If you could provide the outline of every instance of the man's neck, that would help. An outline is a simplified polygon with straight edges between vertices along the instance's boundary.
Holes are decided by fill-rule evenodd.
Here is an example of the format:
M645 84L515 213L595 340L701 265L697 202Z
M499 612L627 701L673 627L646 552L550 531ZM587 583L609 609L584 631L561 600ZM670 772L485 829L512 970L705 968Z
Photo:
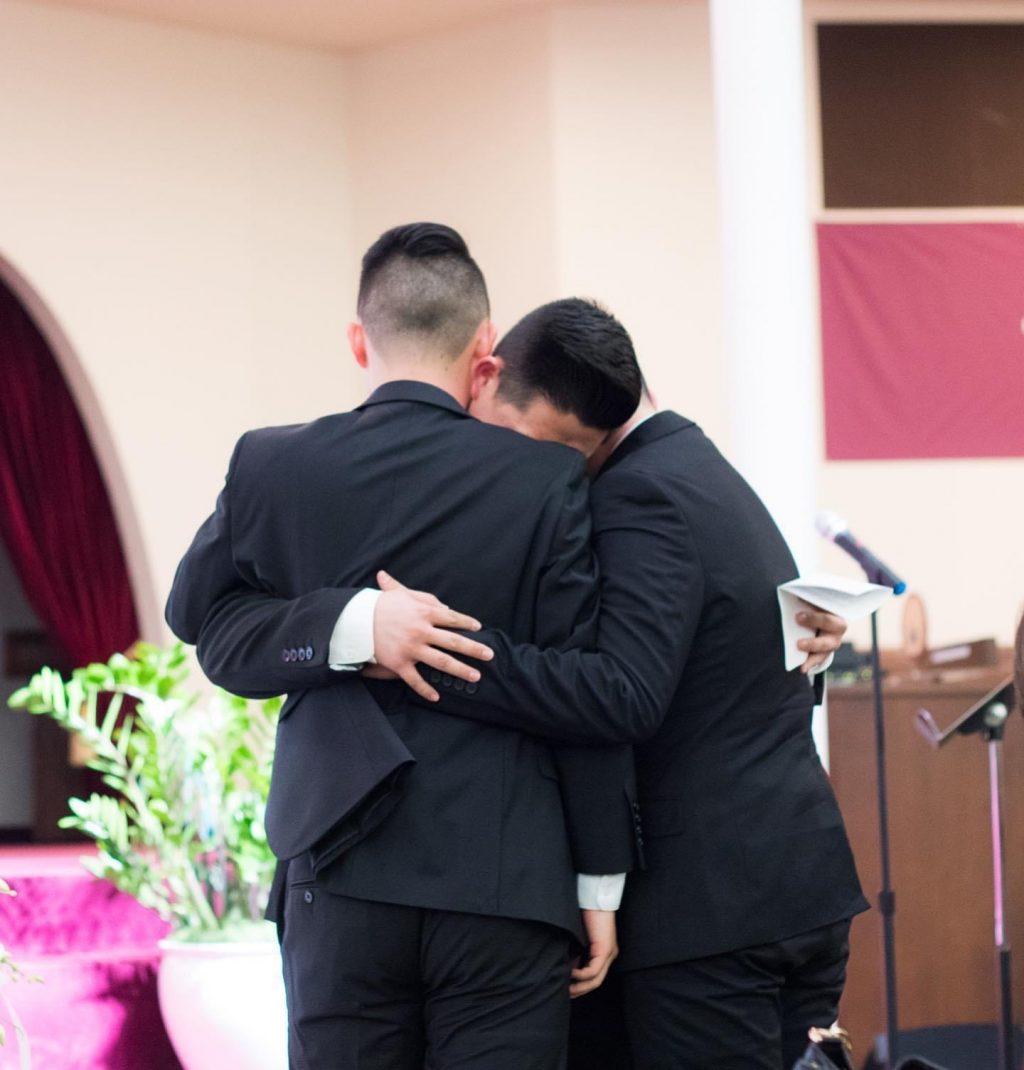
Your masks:
M373 389L389 382L402 381L415 381L434 386L450 395L463 407L467 407L470 399L470 387L462 361L444 363L422 360L413 360L400 362L378 362L370 368L369 373Z
M596 474L618 447L638 425L658 411L655 405L645 394L631 418L610 433L600 447L590 459L588 466L592 476Z

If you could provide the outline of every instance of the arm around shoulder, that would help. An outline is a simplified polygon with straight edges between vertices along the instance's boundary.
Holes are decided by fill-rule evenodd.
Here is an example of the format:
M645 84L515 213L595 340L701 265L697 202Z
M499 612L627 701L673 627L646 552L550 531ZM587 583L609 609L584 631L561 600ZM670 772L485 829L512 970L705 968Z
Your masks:
M544 591L554 591L556 604L574 608L582 620L565 643L540 637L537 644L514 643L508 635L485 628L477 637L494 650L493 662L479 665L482 675L478 688L457 693L441 687L441 708L485 722L518 729L557 742L594 745L647 740L658 730L683 671L704 599L703 568L693 533L679 508L653 474L616 470L598 478L593 490L595 567L585 489L574 481L563 487L562 516L553 540ZM600 603L595 599L594 577L600 573Z

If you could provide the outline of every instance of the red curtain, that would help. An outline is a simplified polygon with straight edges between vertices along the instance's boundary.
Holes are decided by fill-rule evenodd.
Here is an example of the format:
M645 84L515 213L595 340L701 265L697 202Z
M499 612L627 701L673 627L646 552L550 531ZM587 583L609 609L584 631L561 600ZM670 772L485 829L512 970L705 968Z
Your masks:
M106 486L77 407L51 350L16 296L0 281L0 534L28 600L51 638L73 666L104 659L132 645L138 637L137 619L126 563Z

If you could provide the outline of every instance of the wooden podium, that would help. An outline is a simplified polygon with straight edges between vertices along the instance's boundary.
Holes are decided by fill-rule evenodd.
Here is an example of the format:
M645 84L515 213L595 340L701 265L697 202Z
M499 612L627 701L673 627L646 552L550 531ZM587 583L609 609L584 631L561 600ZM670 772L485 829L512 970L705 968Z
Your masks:
M968 736L939 751L929 746L914 725L919 708L929 708L942 728L1010 674L1007 666L929 673L894 672L884 681L892 869L896 901L895 931L900 1031L935 1025L998 1021L998 1004L993 942L992 850L990 839L988 757L984 743ZM871 684L831 685L828 697L831 778L846 822L865 894L876 906L880 880ZM871 1048L875 1036L885 1032L880 915L876 908L854 921L848 979L840 1020L854 1037L858 1066ZM1016 710L1007 726L1005 735L1008 931L1016 950L1015 991L1021 992L1024 958L1024 848L1020 834L1024 806L1024 724Z

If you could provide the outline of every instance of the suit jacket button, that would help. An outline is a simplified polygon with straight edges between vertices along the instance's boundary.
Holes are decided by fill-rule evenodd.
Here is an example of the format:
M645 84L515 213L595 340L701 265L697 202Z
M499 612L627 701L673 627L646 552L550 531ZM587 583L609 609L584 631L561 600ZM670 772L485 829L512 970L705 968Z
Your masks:
M478 685L475 683L468 683L465 688L466 694L471 695L476 693L478 689Z
M313 647L308 645L305 649L306 660L312 660L314 653Z
M314 893L310 890L306 890L303 897L305 902L308 904L314 902Z
M305 648L301 647L297 649L297 660L301 662L305 660L306 657L305 652Z
M441 681L441 675L440 671L436 670L431 670L430 675L430 679L432 683L436 684Z
M454 681L454 689L457 691L462 691L465 687L465 681L460 678L456 678Z
M442 681L443 686L447 687L451 687L454 678L447 674L443 674Z
M294 661L295 657L295 652L293 648L289 648L286 652L285 660L290 662Z
M288 652L287 648L282 650L282 660L286 662L288 661Z

